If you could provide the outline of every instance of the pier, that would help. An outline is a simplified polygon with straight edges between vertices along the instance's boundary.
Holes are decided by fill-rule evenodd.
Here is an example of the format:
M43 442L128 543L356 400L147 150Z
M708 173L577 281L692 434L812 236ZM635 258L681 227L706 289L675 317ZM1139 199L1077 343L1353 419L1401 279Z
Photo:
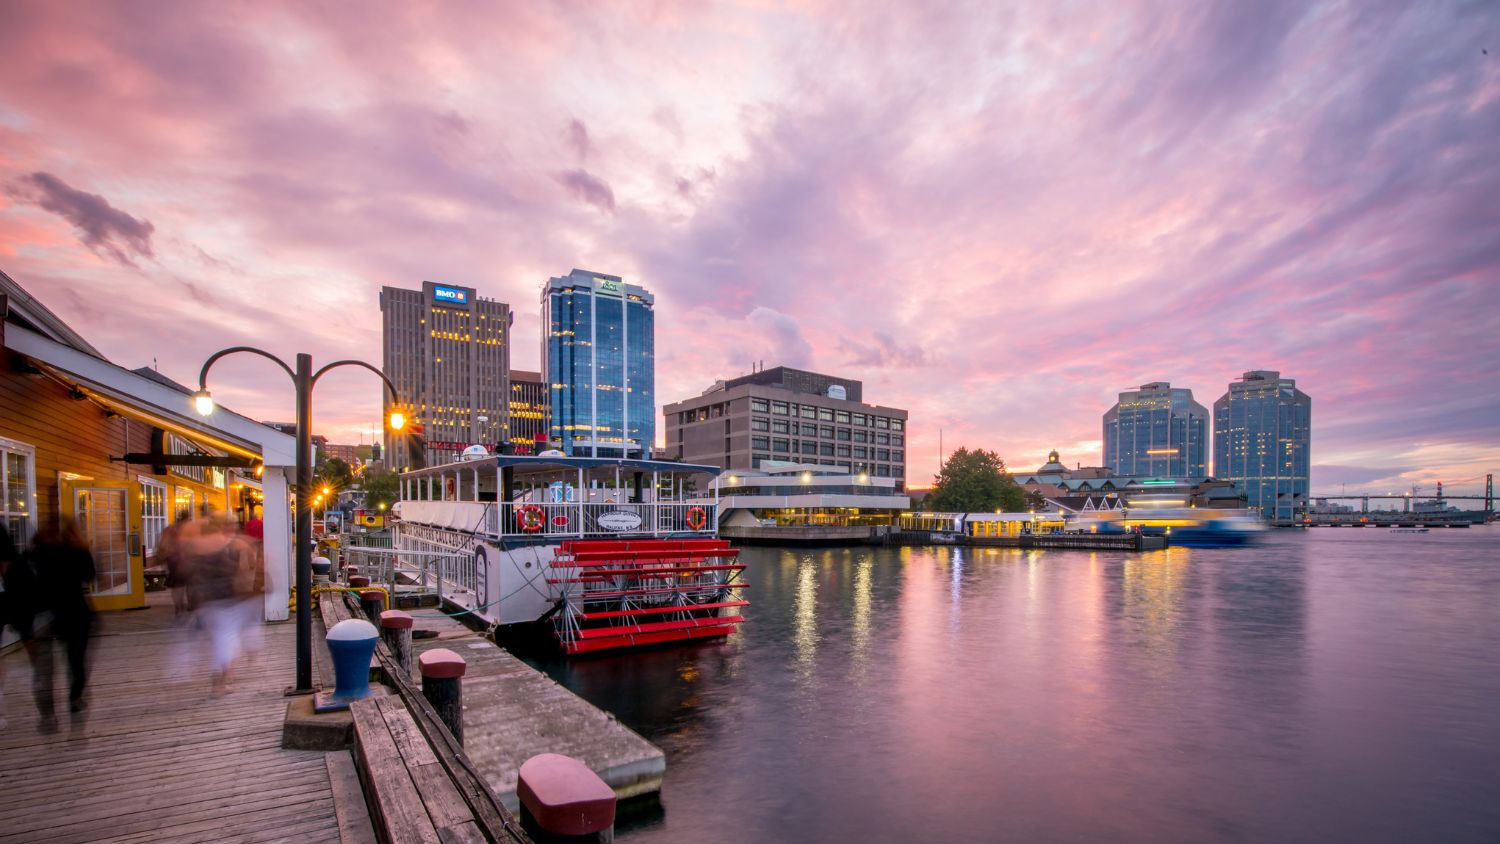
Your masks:
M370 841L368 820L358 826L364 805L355 782L351 796L340 773L352 770L349 753L282 750L283 689L294 668L293 626L265 625L265 648L238 671L227 695L209 698L210 654L204 634L175 620L168 592L154 592L143 611L103 614L90 648L91 669L86 717L70 723L61 650L56 654L60 730L54 735L39 734L31 696L32 668L20 648L3 655L8 726L0 734L0 764L5 784L0 793L0 838L17 841L102 842L300 841L311 842Z

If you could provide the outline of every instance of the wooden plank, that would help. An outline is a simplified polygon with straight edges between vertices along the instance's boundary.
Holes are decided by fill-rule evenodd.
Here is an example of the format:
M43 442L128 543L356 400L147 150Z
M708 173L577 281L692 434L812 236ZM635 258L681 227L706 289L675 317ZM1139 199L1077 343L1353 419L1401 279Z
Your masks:
M383 830L382 839L394 842L437 842L436 832L414 783L402 760L376 701L367 699L355 702L351 707L354 719L356 755L374 819Z
M437 760L425 738L418 729L412 717L399 697L387 697L377 701L396 746L408 768L431 764L435 764Z
M348 751L338 751L325 754L325 760L334 801L339 841L343 844L375 844L375 836L365 799L352 756Z
M474 816L447 772L435 760L431 763L412 767L409 770L434 826L442 828L473 820Z
M438 830L440 841L444 844L488 844L488 842L476 823L472 819L459 824L442 828Z

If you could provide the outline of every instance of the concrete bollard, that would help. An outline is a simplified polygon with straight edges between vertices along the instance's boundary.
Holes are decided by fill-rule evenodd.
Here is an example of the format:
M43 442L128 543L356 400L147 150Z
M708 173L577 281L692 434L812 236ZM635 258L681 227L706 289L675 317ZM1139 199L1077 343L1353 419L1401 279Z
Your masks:
M399 610L386 610L380 614L379 621L382 636L401 668L409 675L411 670L412 632L414 622L410 614Z
M321 556L313 557L312 564L313 573L316 582L322 584L327 584L329 581L329 574L332 563L327 557Z
M382 590L367 589L358 593L360 597L361 608L366 617L372 622L378 622L381 613L385 607L385 594Z
M356 619L347 619L338 623L328 632L327 643L335 670L336 687L331 694L324 692L315 697L314 712L325 712L348 708L349 703L369 695L369 667L379 636L375 627L367 621Z
M418 659L423 694L460 744L463 744L462 678L466 670L466 663L460 655L448 649L438 648L423 652Z
M370 586L370 577L356 574L351 574L348 578L348 586L352 588L358 588Z
M577 759L557 754L545 753L530 758L520 767L516 794L520 804L522 828L539 844L558 842L595 842L609 844L614 840L613 828L616 808L616 796L611 788L593 771Z

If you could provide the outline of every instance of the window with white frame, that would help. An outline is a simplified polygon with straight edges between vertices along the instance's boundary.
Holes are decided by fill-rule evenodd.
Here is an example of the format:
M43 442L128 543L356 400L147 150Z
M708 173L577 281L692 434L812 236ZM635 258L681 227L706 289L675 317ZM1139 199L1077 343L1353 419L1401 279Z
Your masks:
M167 488L164 483L142 476L137 476L141 487L140 495L142 522L142 530L145 553L148 560L154 555L158 540L168 523Z
M18 547L24 547L30 542L35 526L35 451L34 447L0 437L0 522L4 523L14 542Z

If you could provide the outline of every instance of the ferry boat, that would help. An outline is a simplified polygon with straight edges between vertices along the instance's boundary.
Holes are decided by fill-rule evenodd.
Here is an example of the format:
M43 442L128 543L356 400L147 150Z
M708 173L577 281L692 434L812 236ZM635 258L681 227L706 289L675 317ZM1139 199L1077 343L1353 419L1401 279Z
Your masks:
M1258 519L1247 517L1227 517L1205 520L1199 524L1170 528L1167 538L1169 545L1188 547L1229 547L1247 545L1256 542L1267 529Z
M1398 527L1389 529L1391 533L1404 534L1424 534L1429 532L1429 528L1425 527Z
M401 568L406 581L437 579L442 602L499 627L549 622L563 651L573 654L728 636L744 621L740 553L718 536L718 498L705 498L719 467L653 460L567 457L556 451L536 456L489 454L471 447L460 462L403 472L400 479L402 500L393 507L394 555L410 558ZM451 565L411 564L423 555L451 559Z

